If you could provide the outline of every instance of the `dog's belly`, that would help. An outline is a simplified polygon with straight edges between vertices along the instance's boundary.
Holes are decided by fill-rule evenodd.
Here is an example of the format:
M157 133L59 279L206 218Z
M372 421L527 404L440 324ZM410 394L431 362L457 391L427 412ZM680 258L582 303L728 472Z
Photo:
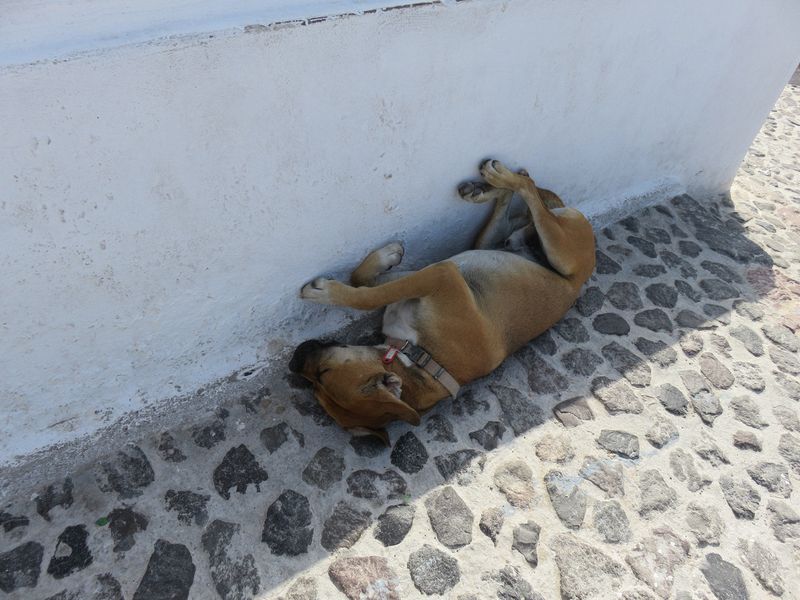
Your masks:
M416 328L416 310L420 302L417 298L398 302L388 305L385 310L383 318L383 322L382 333L386 336L409 341L414 344L418 344L418 332Z

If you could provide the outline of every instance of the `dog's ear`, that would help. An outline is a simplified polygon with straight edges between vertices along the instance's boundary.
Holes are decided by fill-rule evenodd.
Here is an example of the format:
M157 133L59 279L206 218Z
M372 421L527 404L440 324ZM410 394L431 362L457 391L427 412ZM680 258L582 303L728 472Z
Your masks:
M416 426L420 424L421 420L419 413L414 409L387 390L381 390L379 399L387 413L412 425Z
M372 429L365 427L354 427L347 430L355 437L374 437L380 440L387 448L392 446L391 445L387 430L382 428L378 429Z
M314 394L316 398L325 411L330 415L339 426L346 429L359 426L356 415L338 405L324 389L320 384L314 384Z

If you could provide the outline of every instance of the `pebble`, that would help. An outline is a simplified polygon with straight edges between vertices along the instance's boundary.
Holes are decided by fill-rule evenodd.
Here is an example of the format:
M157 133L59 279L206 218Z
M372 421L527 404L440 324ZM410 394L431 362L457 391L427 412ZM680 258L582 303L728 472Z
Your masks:
M653 469L649 469L642 472L639 477L640 498L639 514L646 519L654 513L661 512L675 505L677 498L676 492L668 486L659 472Z
M662 341L654 341L639 337L635 342L636 348L652 362L663 368L673 364L677 359L677 353L672 348Z
M742 562L748 566L764 589L778 596L784 595L785 587L781 574L784 570L781 559L767 547L756 540L748 541L740 540L739 545Z
M479 524L479 528L482 533L491 539L496 546L498 536L504 523L505 518L503 509L499 507L487 508L482 512Z
M711 553L706 556L705 562L701 564L700 569L708 583L712 591L719 599L730 600L747 600L749 597L745 583L740 570L733 564L722 559L720 555L715 553Z
M696 502L691 502L687 505L686 512L686 521L687 525L701 547L708 545L719 546L721 537L725 530L725 525L717 510L714 507L702 505Z
M598 549L579 540L573 534L558 534L550 539L548 545L553 552L560 577L561 599L566 600L577 600L594 597L599 598L612 598L617 596L625 570L624 566Z
M752 432L739 430L733 434L733 445L738 448L744 450L751 450L760 452L762 449L762 442Z
M480 429L469 433L469 437L486 450L493 450L497 448L507 428L498 421L489 421Z
M562 435L546 434L535 444L535 454L541 460L546 462L563 463L569 462L574 456L574 450L567 437Z
M503 464L497 468L494 474L494 484L505 496L508 502L513 506L519 508L525 508L529 506L534 496L534 488L532 478L532 471L528 465L521 460L513 460Z
M624 479L622 466L618 460L614 459L601 459L591 456L586 456L579 472L582 477L595 485L604 491L611 497L625 496L624 487Z
M594 416L585 398L581 397L575 397L559 403L553 409L554 415L566 428L578 427L582 422L594 420Z
M677 429L671 420L660 416L653 416L651 424L644 436L651 445L657 448L661 448L677 439L679 435Z
M682 392L671 384L667 383L661 385L656 389L657 397L665 409L672 414L681 415L686 415L688 411L688 401Z
M622 506L615 500L597 502L594 507L593 521L595 527L603 538L605 542L614 544L628 542L631 536L630 525L629 520Z
M433 492L424 502L432 528L440 543L449 548L457 548L469 544L472 540L472 527L474 516L462 499L450 485Z
M540 526L533 521L530 520L515 527L513 531L513 537L512 548L520 552L525 559L532 567L536 567L538 564L537 548L541 530Z
M454 587L460 581L460 571L457 560L448 554L432 546L426 544L410 554L407 565L415 586L419 591L427 595L442 594Z
M760 496L755 489L742 479L730 474L727 474L720 477L719 482L724 498L737 518L752 520L760 504Z
M568 476L559 471L548 471L544 478L544 483L554 509L557 515L565 526L570 529L579 529L584 519L587 507L587 496L580 486L581 478L573 476Z
M729 405L733 411L735 418L744 424L757 429L767 428L768 424L761 416L759 406L750 396L743 395L735 397L731 400Z
M650 587L660 598L669 598L674 582L675 571L686 561L689 553L689 544L665 526L653 530L652 535L640 541L625 559L636 577Z
M339 501L330 516L325 520L320 541L322 547L331 552L343 548L350 548L357 542L363 532L371 523L371 513L366 510L360 510L344 501Z

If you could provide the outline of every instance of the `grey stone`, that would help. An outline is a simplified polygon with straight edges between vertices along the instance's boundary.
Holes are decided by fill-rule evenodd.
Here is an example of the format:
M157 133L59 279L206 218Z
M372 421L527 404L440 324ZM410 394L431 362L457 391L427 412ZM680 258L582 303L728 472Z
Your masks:
M705 318L699 315L693 311L688 309L682 309L676 317L676 322L679 327L691 329L709 329L713 327L713 325L708 324ZM691 356L688 352L686 356Z
M410 431L401 436L397 441L391 453L391 463L396 466L402 471L409 474L418 473L425 465L429 457L428 453L425 447L415 434Z
M740 296L739 292L731 285L717 278L703 279L699 283L700 287L710 299L718 301L736 298Z
M530 398L513 388L498 384L491 384L490 388L497 398L502 410L504 423L511 428L516 436L520 435L528 430L545 422L545 415L541 407Z
M703 312L709 319L714 320L722 324L729 325L731 321L729 310L726 308L715 304L707 303L703 303Z
M603 448L611 452L630 459L635 459L639 457L639 441L637 436L622 431L614 430L602 430L597 440L598 444Z
M374 458L387 451L387 447L384 442L375 436L354 436L350 438L349 443L357 455L370 458Z
M201 538L202 547L208 555L210 575L219 596L224 600L248 600L257 595L260 590L261 582L253 555L248 553L238 558L232 553L230 547L233 536L239 533L242 527L238 524L219 520L214 520L208 525Z
M657 306L667 308L672 308L676 305L678 297L678 293L676 289L664 283L656 283L648 285L645 289L645 294L652 303Z
M494 474L494 484L505 496L508 502L513 506L519 508L525 508L529 506L534 496L534 490L532 478L532 472L529 466L521 460L516 459L511 461L504 463L497 468Z
M541 460L546 462L565 463L570 461L574 456L574 450L567 437L562 435L546 434L535 444L535 452L537 457Z
M699 245L692 241L686 240L682 240L678 243L681 253L685 255L693 258L698 256L702 249Z
M426 432L431 436L428 441L447 442L451 443L458 441L453 431L453 427L449 420L444 415L436 414L427 418L425 425Z
M667 485L660 473L657 470L651 469L643 472L639 475L640 498L639 512L641 516L647 518L656 512L661 512L675 505L677 500L677 495L675 491Z
M186 456L182 452L179 447L177 447L174 437L168 432L163 432L159 438L157 449L160 457L165 461L178 463L186 460Z
M530 347L524 347L518 354L520 360L527 370L528 374L528 383L531 389L534 394L551 394L566 390L569 386L569 382L565 376L554 368L542 357ZM490 387L494 391L496 386Z
M322 407L321 405L313 395L305 393L303 394L296 394L292 395L292 404L299 414L304 417L310 417L317 426L324 427L332 426L336 423L333 420Z
M720 477L719 482L724 497L729 506L736 517L746 519L752 520L759 506L761 497L755 489L742 479L737 478L730 474L727 474Z
M254 484L257 491L260 491L260 483L268 479L267 472L259 465L254 456L244 444L229 449L218 467L214 470L213 477L214 486L218 493L226 500L230 498L230 488L235 487L236 491L241 494L246 493L248 485Z
M689 553L689 544L677 536L669 528L663 527L654 530L651 536L642 540L635 546L625 559L636 577L647 585L662 598L669 598L673 587L675 570L685 562Z
M371 524L371 515L369 511L361 511L343 501L336 504L332 513L324 522L321 538L321 545L330 552L343 548L349 548L355 544L361 536L363 532Z
M740 539L739 544L742 561L749 567L763 588L778 596L783 595L785 589L783 580L780 573L785 570L778 556L757 540L748 541Z
M554 415L565 427L570 428L578 426L583 422L593 420L594 416L585 398L579 397L575 397L559 403L553 409Z
M402 542L413 524L415 513L415 507L412 505L400 504L388 507L384 513L378 517L377 523L374 532L374 537L386 547L398 545Z
M797 378L785 375L784 373L777 371L773 373L777 382L785 391L789 398L796 401L800 401L800 382Z
M761 374L761 369L757 364L738 361L733 363L733 373L738 384L747 389L759 393L765 389L766 384Z
M336 587L350 600L362 600L367 598L385 600L400 600L400 592L396 573L390 568L388 558L376 556L349 556L335 559L328 567L328 573L329 577Z
M58 506L66 510L73 504L73 480L67 476L62 483L49 485L42 489L35 497L35 504L37 513L47 521L51 521L49 511Z
M154 472L144 452L137 446L128 445L107 461L102 461L95 472L95 476L99 487L103 492L116 492L121 499L128 499L141 495L144 488L151 484L154 480Z
M474 516L465 503L450 485L433 492L425 501L425 505L431 525L440 543L450 548L457 548L469 544L472 539L472 527Z
M558 347L549 329L530 342L530 347L540 353L545 355L552 356L556 354Z
M681 280L674 280L675 287L679 294L683 295L685 297L694 302L698 302L702 297L702 293L693 288L688 282Z
M617 460L603 459L598 459L592 456L586 456L579 472L582 477L591 482L604 491L611 497L620 496L624 496L624 481L622 465Z
M768 423L761 417L760 410L757 403L750 396L737 396L730 401L729 405L734 412L735 418L744 424L757 429L761 429L768 426Z
M800 420L796 412L789 408L784 406L779 405L773 407L773 413L776 418L783 427L788 430L800 433Z
M460 572L457 560L444 552L425 543L420 549L411 553L408 562L408 568L415 586L419 591L427 595L442 594L456 585L460 579Z
M463 485L470 483L476 473L482 471L485 463L485 453L471 449L463 449L448 454L435 457L434 462L440 474L445 481L450 481L454 479L459 483Z
M36 587L39 578L44 550L43 546L37 542L29 541L6 552L0 554L0 590L6 593L11 593L18 589L27 587L31 588Z
M747 472L754 482L772 492L780 495L785 498L789 498L792 492L793 488L787 467L779 463L762 462L747 468Z
M733 303L734 310L742 317L755 321L759 321L764 317L765 313L762 307L755 303L744 301L746 300L738 300Z
M133 596L133 600L187 600L193 583L196 569L191 554L186 546L182 544L174 544L160 539L155 542L154 550L150 557L144 574Z
M718 398L710 392L701 392L692 396L691 402L695 411L704 423L710 426L714 421L723 411Z
M790 538L800 538L800 515L788 504L784 502L776 500L770 500L767 506L770 516L770 524L773 530L774 535L779 541L783 542Z
M708 272L727 283L744 283L744 281L740 275L733 269L723 264L713 261L705 260L701 262L701 267Z
M261 541L267 544L273 554L281 556L296 556L307 552L313 536L313 529L311 525L312 514L308 498L290 489L282 492L280 496L269 506L262 531Z
M663 368L675 363L677 359L677 352L662 341L653 341L640 337L634 342L638 350L643 354L652 362Z
M168 490L165 495L165 503L167 511L173 511L177 512L178 521L185 525L191 525L193 521L197 525L201 526L205 525L208 519L208 514L206 508L207 504L211 497L210 495L199 494L191 491L186 490L182 491Z
M769 350L769 356L772 361L779 370L790 375L800 375L800 361L793 354L778 347L771 347Z
M661 448L665 446L678 438L678 431L672 421L661 416L654 416L651 424L644 436L650 444L657 448Z
M327 490L334 484L341 481L345 467L343 457L332 448L324 447L317 451L305 468L302 473L303 480L310 485L315 486L322 490Z
M636 284L629 282L614 282L605 294L606 299L616 308L620 310L638 310L644 307L639 294L639 289Z
M733 436L733 444L734 446L743 450L747 450L762 451L762 446L761 441L752 432L744 431L736 431Z
M762 331L767 338L773 343L788 351L795 353L800 350L800 341L796 335L788 328L780 324L767 323L761 326Z
M608 335L626 336L630 331L630 327L627 321L619 315L614 313L602 313L595 317L592 324L594 329L600 333Z
M469 433L469 437L486 450L492 450L497 448L507 428L498 421L489 421L480 429Z
M0 525L6 533L14 530L19 527L26 527L30 522L28 518L22 515L16 516L0 510Z
M282 422L277 425L263 429L260 434L260 439L263 445L271 454L275 452L292 437L300 447L304 447L304 436L292 428L285 422Z
M565 353L561 358L561 362L568 371L575 375L587 377L591 375L596 371L597 367L603 363L603 359L591 350L578 347L580 348L574 348Z
M701 352L704 346L703 338L698 334L694 332L688 333L681 332L679 340L680 345L685 355L690 358Z
M792 434L790 433L784 433L779 440L778 449L779 454L788 462L795 474L800 475L800 439Z
M712 438L703 434L693 440L692 447L696 454L716 467L722 464L730 464L729 460L723 451L719 447Z
M496 572L491 572L482 576L483 581L493 581L497 583L496 597L500 600L545 600L542 596L534 591L530 584L521 577L520 571L516 566L507 565ZM460 596L458 600L478 600L477 596L472 599Z
M670 251L666 250L663 250L658 254L662 261L669 269L673 270L677 269L682 277L694 279L697 275L697 271L693 265L684 259Z
M578 299L575 306L578 312L585 317L589 317L600 309L604 302L605 297L601 290L597 287L588 287Z
M589 341L589 334L579 319L568 317L563 319L553 327L558 335L568 342L573 343L583 343Z
M556 514L567 528L574 529L580 528L586 513L587 503L587 496L580 486L581 478L574 476L568 476L559 471L549 471L544 478L545 486Z
M609 413L613 415L623 413L633 413L638 414L642 412L643 406L641 402L637 397L633 389L624 381L619 381L613 382L609 379L605 377L598 377L593 380L591 384L592 393L604 406Z
M657 397L666 410L672 414L681 415L687 414L688 410L688 401L681 391L670 383L660 385L656 390Z
M680 481L685 482L689 491L696 492L710 485L712 480L706 475L698 471L690 454L681 448L672 451L670 455L670 464L674 475Z
M192 428L192 437L195 443L200 447L208 449L214 446L220 442L226 440L224 419L216 418L211 421L203 425Z
M56 579L61 579L86 568L93 563L93 557L87 541L89 535L85 525L68 526L58 537L54 553L47 567L47 573Z
M108 516L108 525L114 544L113 551L117 552L130 550L135 544L135 535L140 532L146 530L149 522L145 515L135 512L131 507L123 507L111 511Z
M718 389L727 389L733 385L734 381L733 373L726 367L713 355L709 353L705 353L699 356L699 361L702 374Z
M667 314L662 310L657 308L642 311L636 314L634 321L636 325L650 330L654 332L664 331L669 332L673 332L673 325Z
M634 274L646 278L654 278L662 276L666 274L666 270L663 265L653 264L640 264L633 268Z
M650 227L645 230L645 237L650 241L655 243L664 244L671 244L671 238L668 232L662 228Z
M649 385L651 377L651 369L641 358L626 348L616 342L612 342L601 349L602 353L612 366L616 370L621 374L633 385L639 387L644 387Z
M636 248L648 258L655 258L657 255L655 245L651 242L636 236L627 236L627 242Z
M762 356L764 353L764 345L756 332L751 329L746 325L738 325L735 327L731 327L730 331L731 337L740 341L751 355L755 356Z
M593 519L595 527L606 543L620 543L627 542L631 536L629 520L621 505L615 500L609 501L600 501L595 504Z
M745 583L740 571L735 565L722 559L719 554L713 553L707 555L704 563L699 568L705 577L712 591L719 600L747 600L749 597Z
M479 528L482 533L491 539L496 546L497 538L504 523L504 512L502 508L498 507L494 507L483 510L479 523Z
M489 402L484 398L477 396L477 392L473 389L466 389L450 402L451 409L454 416L460 417L465 415L472 416L479 411L485 412L489 410ZM535 342L545 336L549 336L549 331L533 341ZM552 352L555 353L555 346Z
M530 520L515 527L513 531L513 537L512 548L520 552L527 562L535 568L538 564L538 559L537 548L541 530L540 526L533 521Z
M596 265L595 269L598 275L615 274L621 270L621 266L615 261L601 251L596 249Z
M720 544L721 537L725 530L725 526L724 522L715 508L711 506L704 506L692 501L686 508L686 522L689 529L695 537L700 546L712 545L716 546Z
M730 358L732 348L731 348L730 344L726 338L719 335L715 333L710 333L708 336L711 342L711 345L715 351L724 356Z
M299 577L287 591L285 595L279 598L279 600L318 600L318 591L316 581L307 577Z
M385 502L386 500L399 498L407 493L407 483L396 471L389 469L381 473L367 469L355 470L346 480L347 486L347 492L354 497Z
M624 566L597 549L579 540L573 534L560 534L552 537L548 545L554 554L560 577L561 596L562 600L584 600L590 598L611 598L616 597L625 572Z

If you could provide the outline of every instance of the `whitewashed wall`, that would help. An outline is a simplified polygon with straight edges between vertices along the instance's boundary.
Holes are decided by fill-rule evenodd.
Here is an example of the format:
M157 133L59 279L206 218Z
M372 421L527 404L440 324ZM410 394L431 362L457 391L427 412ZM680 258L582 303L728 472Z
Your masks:
M686 189L697 194L726 189L748 145L800 57L800 4L794 0L617 0L606 2L575 0L477 0L369 13L302 25L268 26L271 22L374 7L378 2L313 3L176 1L171 4L117 0L108 3L0 0L0 385L0 466L19 469L39 450L71 442L84 444L103 427L133 422L144 408L151 418L169 406L173 418L191 404L166 402L245 369L273 364L296 341L341 327L352 315L302 305L295 295L302 282L320 273L343 271L374 246L396 238L405 240L410 261L442 257L467 245L486 210L458 201L455 184L474 175L479 160L490 155L529 168L538 181L593 216L605 214L626 199L636 203Z

